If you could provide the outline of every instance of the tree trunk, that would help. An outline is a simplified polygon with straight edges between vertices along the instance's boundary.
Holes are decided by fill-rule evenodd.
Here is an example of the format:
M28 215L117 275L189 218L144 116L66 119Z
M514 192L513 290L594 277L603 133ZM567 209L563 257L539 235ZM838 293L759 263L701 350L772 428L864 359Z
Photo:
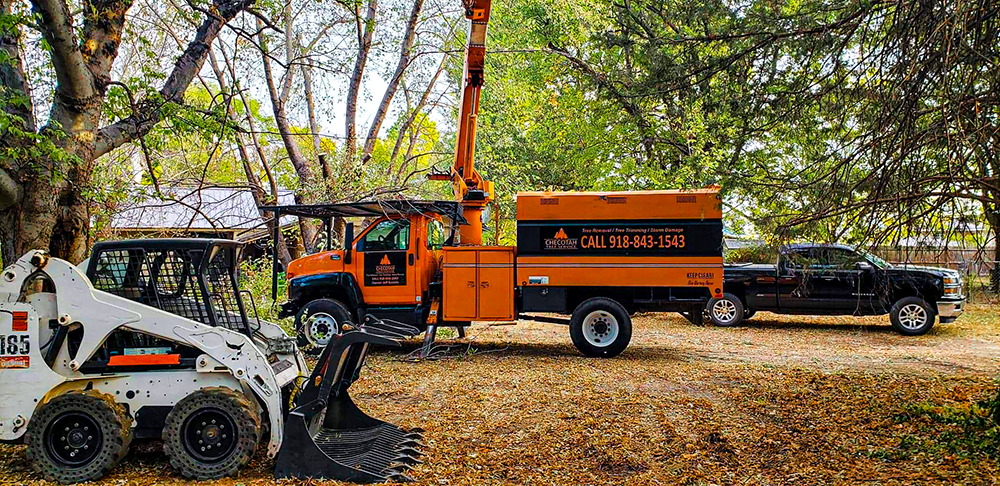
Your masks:
M371 126L363 149L362 162L367 162L371 157L378 135L394 96L409 64L412 56L412 48L415 35L415 31L423 4L423 0L414 0L401 45L400 56L393 76L388 84L378 108Z
M258 214L264 222L269 236L275 234L275 227L280 226L280 222L273 213L262 211L259 207L268 203L267 198L260 181L251 164L249 154L242 134L236 133L234 138L237 145L238 153L255 203L258 207ZM272 242L273 251L277 252L279 260L285 268L292 259L282 234L279 230L277 240ZM211 66L216 75L220 90L224 93L228 91L224 73L219 66L213 50L209 54ZM227 117L234 123L238 124L239 120L230 101L227 105ZM278 203L276 191L273 196L274 204ZM232 97L232 92L227 94Z
M311 73L311 67L307 65L302 65L303 85L307 103L307 113L313 145L315 155L320 163L321 169L321 173L325 186L329 189L332 187L333 179L332 173L325 159L325 154L322 153L321 138L317 121L313 91Z
M9 264L29 250L42 249L57 257L77 262L85 258L89 245L89 204L85 195L90 188L90 176L96 159L117 147L143 136L159 122L164 114L158 101L152 99L134 107L131 115L102 129L99 124L112 66L116 57L131 1L87 0L83 2L83 26L79 29L65 0L32 0L32 7L55 74L56 84L48 122L41 131L25 137L7 129L0 138L0 147L6 150L7 158L0 161L0 243L5 264ZM201 68L207 56L207 46L213 42L224 24L249 5L249 0L216 0L192 39L174 65L159 93L164 101L182 102L184 91ZM19 129L34 132L35 122L30 116L30 90L21 66L19 34L15 25L0 32L0 48L10 61L4 62L0 74L4 94L17 103L5 103L7 112L21 118ZM12 11L8 2L0 4L4 13ZM23 114L11 112L18 104L22 104ZM36 136L48 142L39 143Z
M275 122L287 153L291 162L297 173L301 186L307 187L312 180L310 168L300 150L287 117L285 106L294 70L290 68L293 59L287 59L289 68L286 72L281 93L278 92L274 79L269 52L262 33L259 40L265 79L274 114ZM316 242L318 232L312 222L300 216L299 220L303 249L308 253ZM284 27L288 33L292 29L290 12L286 9L286 23ZM306 203L301 191L295 191L295 204L301 204ZM264 28L262 21L257 19L258 29L263 32ZM287 53L292 51L285 49Z
M356 128L357 102L368 54L371 48L373 32L375 28L376 0L369 0L365 20L362 26L360 19L360 12L355 11L357 16L358 52L354 69L350 79L346 103L345 132L345 162L353 165L356 151Z

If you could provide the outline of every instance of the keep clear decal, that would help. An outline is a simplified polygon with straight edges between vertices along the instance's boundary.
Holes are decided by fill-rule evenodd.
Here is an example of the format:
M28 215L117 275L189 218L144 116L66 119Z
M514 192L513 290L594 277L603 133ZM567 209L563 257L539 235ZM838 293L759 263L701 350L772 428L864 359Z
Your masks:
M406 285L406 251L392 251L382 253L380 257L378 253L369 253L365 255L364 273L365 283L366 286L383 286Z

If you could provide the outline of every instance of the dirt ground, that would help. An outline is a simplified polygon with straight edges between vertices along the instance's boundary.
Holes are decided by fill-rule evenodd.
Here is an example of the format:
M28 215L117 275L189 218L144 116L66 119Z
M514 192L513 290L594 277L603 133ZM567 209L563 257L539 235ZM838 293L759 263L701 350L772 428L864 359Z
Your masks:
M455 345L445 360L403 363L399 356L418 345L412 341L402 353L378 352L350 392L371 415L409 427L426 428L427 460L411 473L419 485L526 484L995 484L1000 472L997 462L984 456L914 450L900 445L915 434L927 435L927 424L916 424L897 418L911 404L960 405L989 395L1000 369L1000 320L996 307L979 305L953 324L937 326L927 337L907 338L891 332L887 318L793 317L760 313L745 327L730 329L692 326L677 315L637 315L632 344L620 358L605 360L583 358L572 348L566 327L544 324L471 328L468 344ZM172 473L157 442L134 443L131 454L101 483L145 485L186 483ZM0 481L19 484L37 482L19 446L0 447ZM261 456L238 476L216 484L272 484L273 462Z

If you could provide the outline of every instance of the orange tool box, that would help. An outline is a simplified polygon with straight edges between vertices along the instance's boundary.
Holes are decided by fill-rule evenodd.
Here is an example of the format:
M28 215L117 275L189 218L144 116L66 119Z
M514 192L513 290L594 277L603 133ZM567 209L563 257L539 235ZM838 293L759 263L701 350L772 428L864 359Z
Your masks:
M443 252L443 294L442 311L444 320L467 321L509 321L514 319L514 248L502 246L470 246L468 247L444 247Z

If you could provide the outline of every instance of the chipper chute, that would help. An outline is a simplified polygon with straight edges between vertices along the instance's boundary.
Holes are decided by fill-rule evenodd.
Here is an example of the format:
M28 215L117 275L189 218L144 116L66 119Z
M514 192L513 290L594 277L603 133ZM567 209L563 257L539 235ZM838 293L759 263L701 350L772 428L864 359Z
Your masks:
M279 478L297 478L332 479L362 483L390 481L404 482L412 480L405 473L420 461L423 431L419 429L408 430L371 417L359 409L348 394L348 388L358 377L370 345L399 346L397 341L367 332L363 329L334 336L324 350L286 420L282 447L278 454L275 474Z

